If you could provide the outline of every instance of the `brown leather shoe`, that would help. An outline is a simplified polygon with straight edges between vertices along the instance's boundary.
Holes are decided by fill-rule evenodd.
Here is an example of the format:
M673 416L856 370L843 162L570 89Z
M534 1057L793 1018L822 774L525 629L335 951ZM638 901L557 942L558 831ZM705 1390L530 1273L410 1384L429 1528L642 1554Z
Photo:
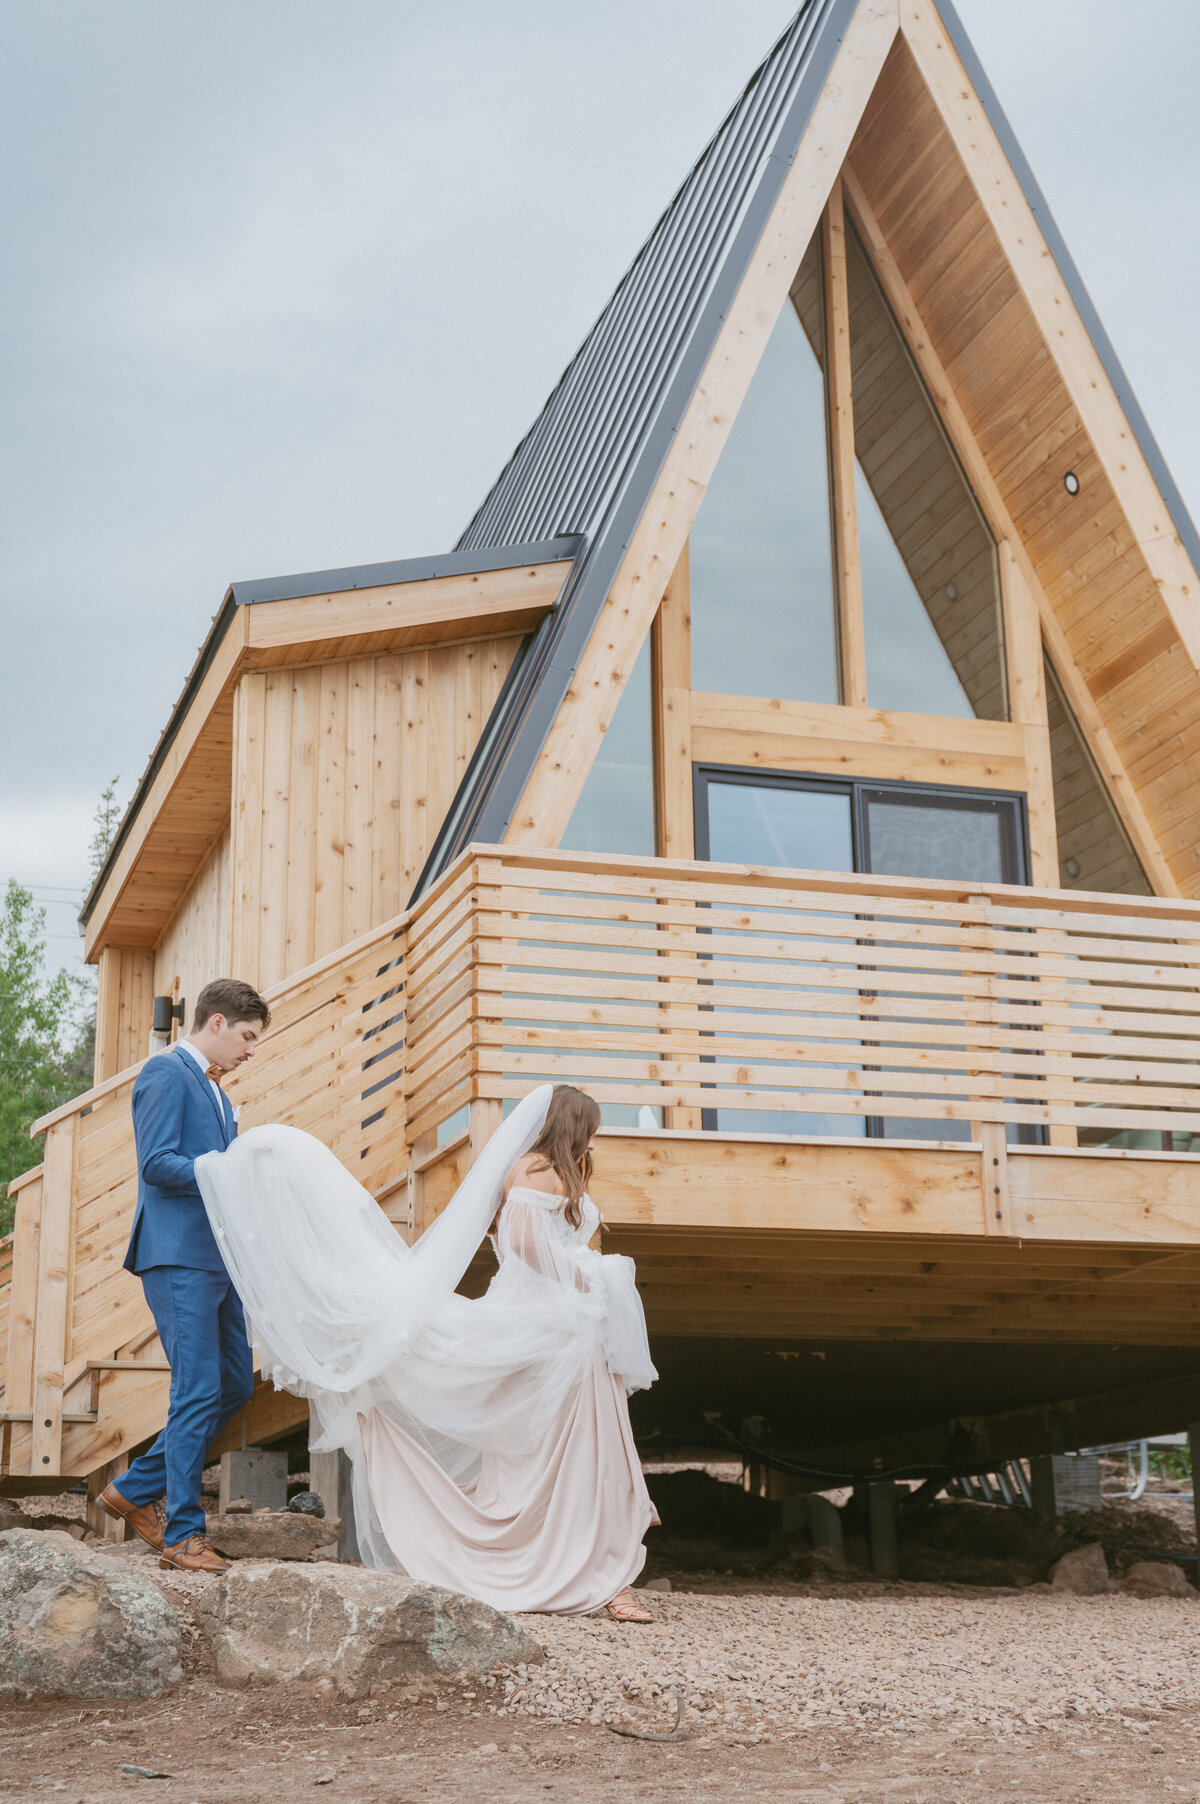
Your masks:
M161 1554L163 1549L166 1517L165 1502L161 1499L149 1505L134 1505L122 1496L114 1484L110 1483L96 1499L97 1504L109 1516L127 1523L144 1541Z
M205 1537L199 1534L193 1534L184 1541L162 1549L160 1567L180 1570L221 1574L230 1571L230 1563L217 1553Z

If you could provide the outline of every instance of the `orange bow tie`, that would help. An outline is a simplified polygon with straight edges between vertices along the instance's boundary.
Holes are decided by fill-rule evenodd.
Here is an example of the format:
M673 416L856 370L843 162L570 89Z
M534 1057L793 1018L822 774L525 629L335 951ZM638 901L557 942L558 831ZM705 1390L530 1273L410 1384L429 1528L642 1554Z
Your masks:
M210 1064L207 1068L205 1073L206 1077L220 1086L222 1078L227 1074L223 1068L215 1064Z

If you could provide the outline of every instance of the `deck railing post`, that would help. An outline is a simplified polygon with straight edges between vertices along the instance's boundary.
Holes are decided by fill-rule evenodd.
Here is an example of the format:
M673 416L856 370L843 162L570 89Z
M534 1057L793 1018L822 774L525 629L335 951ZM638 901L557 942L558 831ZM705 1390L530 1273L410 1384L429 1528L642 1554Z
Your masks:
M38 1288L44 1168L40 1168L17 1192L6 1373L6 1410L15 1414L30 1412L33 1407Z
M48 1127L46 1135L38 1277L38 1308L36 1329L33 1396L32 1475L39 1478L57 1473L61 1465L64 1376L68 1350L70 1290L74 1248L74 1188L79 1116L74 1113Z

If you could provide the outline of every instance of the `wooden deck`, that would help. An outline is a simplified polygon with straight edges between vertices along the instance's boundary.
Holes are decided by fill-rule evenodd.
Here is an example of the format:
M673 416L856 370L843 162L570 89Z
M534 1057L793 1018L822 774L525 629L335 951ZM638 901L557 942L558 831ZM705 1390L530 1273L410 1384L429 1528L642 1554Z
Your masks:
M611 1109L653 1111L637 1129L613 1126L602 1137L597 1188L613 1248L635 1256L654 1343L683 1350L654 1396L666 1419L715 1345L748 1371L774 1348L783 1376L822 1343L875 1343L894 1365L901 1345L993 1348L993 1371L1036 1372L1047 1347L1063 1350L1056 1384L1080 1385L1097 1348L1127 1348L1133 1376L1153 1370L1160 1414L1180 1377L1200 1367L1200 1151L1200 1044L1200 904L617 858L473 847L416 908L277 988L264 1051L229 1086L246 1126L284 1120L325 1138L407 1234L436 1215L509 1100L546 1078L580 1082ZM139 1284L120 1268L136 1194L130 1102L136 1066L42 1121L45 1161L19 1181L10 1270L0 1269L0 1327L8 1321L0 1483L10 1490L54 1487L63 1476L95 1475L159 1429L166 1413L167 1374ZM265 1390L250 1407L251 1439L281 1433L303 1418L303 1406ZM1099 1132L1143 1136L1162 1150L1079 1145ZM889 1120L921 1126L931 1139L869 1137ZM827 1116L835 1135L794 1132L798 1112ZM720 1121L732 1109L754 1112L755 1133Z

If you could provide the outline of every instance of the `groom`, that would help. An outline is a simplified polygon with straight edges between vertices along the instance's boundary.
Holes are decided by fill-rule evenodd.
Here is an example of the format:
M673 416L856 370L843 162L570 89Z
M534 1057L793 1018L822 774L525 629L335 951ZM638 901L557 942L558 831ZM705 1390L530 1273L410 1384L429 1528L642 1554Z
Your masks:
M205 1152L225 1150L238 1132L233 1110L220 1087L222 1079L252 1056L270 1017L266 1002L247 983L221 978L207 984L198 997L190 1034L144 1065L134 1085L132 1107L138 1167L138 1199L125 1268L139 1275L171 1369L169 1412L164 1432L97 1501L108 1514L125 1521L160 1554L160 1566L190 1571L221 1573L229 1567L206 1540L200 1493L206 1450L219 1429L247 1403L253 1391L252 1363L242 1308L212 1233L194 1174L194 1161Z

